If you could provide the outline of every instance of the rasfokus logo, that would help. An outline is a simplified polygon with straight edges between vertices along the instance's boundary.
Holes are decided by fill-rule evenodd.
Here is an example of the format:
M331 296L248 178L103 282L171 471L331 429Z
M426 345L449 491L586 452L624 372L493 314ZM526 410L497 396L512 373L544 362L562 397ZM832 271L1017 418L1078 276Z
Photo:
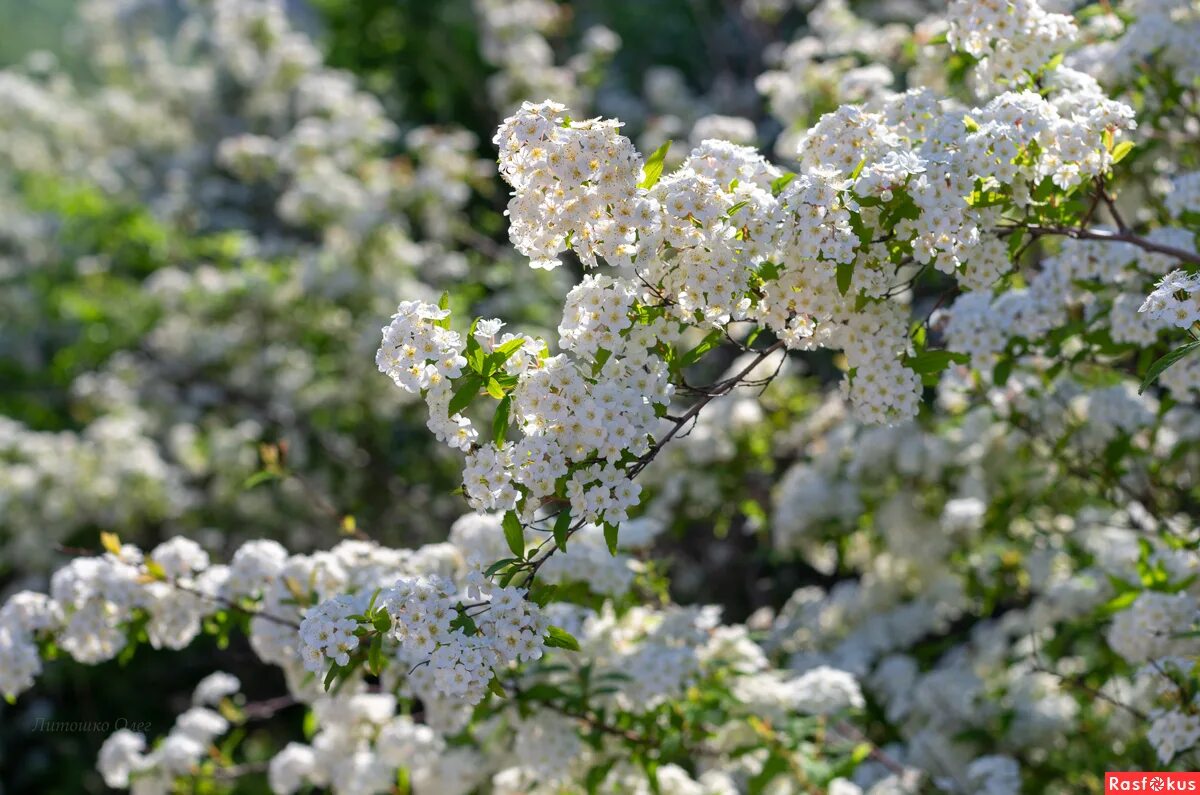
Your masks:
M1200 793L1200 772L1107 772L1105 776L1105 793L1159 793L1192 792Z

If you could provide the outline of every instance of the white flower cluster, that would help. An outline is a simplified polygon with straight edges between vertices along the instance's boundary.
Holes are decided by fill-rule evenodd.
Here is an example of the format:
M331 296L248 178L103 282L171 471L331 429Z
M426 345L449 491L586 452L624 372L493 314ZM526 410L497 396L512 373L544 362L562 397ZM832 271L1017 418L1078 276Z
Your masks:
M1036 0L953 0L947 12L949 29L947 38L952 46L980 59L976 72L985 85L1026 83L1077 33L1074 21L1070 16L1045 11Z
M542 656L548 619L519 589L494 586L480 575L468 577L467 597L483 602L483 609L473 614L476 631L472 635L451 630L456 593L452 583L442 578L400 582L380 595L380 600L394 620L392 632L399 644L401 657L415 663L428 654L435 684L439 692L473 704L483 697L494 670L518 661L534 661Z
M27 571L47 567L54 542L65 542L71 534L93 526L135 526L144 522L167 521L179 515L188 503L180 475L169 463L165 455L148 436L148 417L134 416L105 416L94 421L79 433L36 431L5 417L0 417L0 500L3 508L0 567L20 565Z
M216 711L202 706L195 706L179 716L170 732L147 753L145 735L123 728L107 738L100 751L97 767L108 787L129 788L136 793L171 793L176 778L193 773L200 762L208 757L214 739L226 733L230 727L229 721Z
M202 551L182 539L167 543L145 557L128 545L117 555L75 560L64 569L56 598L23 592L0 609L4 629L63 644L62 605L103 579L107 594L124 588L135 605L166 582L219 581L200 602L209 617L235 601L258 613L251 623L251 644L264 660L282 667L292 696L311 707L315 732L307 743L291 743L272 758L268 775L273 792L289 795L311 784L349 795L387 792L402 767L417 792L467 793L489 779L498 793L512 780L515 791L542 792L531 784L536 779L568 783L605 760L623 763L620 747L589 748L579 736L587 727L566 716L531 704L532 712L502 718L513 730L479 734L480 751L466 746L449 751L446 740L462 732L495 669L505 669L504 687L524 687L544 677L566 688L579 670L574 654L555 658L555 667L507 669L506 662L534 663L541 655L549 614L578 636L596 682L612 683L593 694L598 704L638 713L654 710L709 676L763 672L769 663L744 627L721 627L716 608L640 607L619 612L560 605L543 615L520 589L494 587L463 560L473 548L462 532L464 548L436 545L418 550L393 550L351 540L326 553L287 556L274 541L248 542L227 567L210 565ZM169 791L178 778L194 776L214 740L231 729L224 711L241 703L238 679L218 671L196 685L191 708L164 739L148 750L146 738L128 731L116 732L105 744L97 764L108 785L147 793ZM390 619L382 652L390 664L381 678L386 692L373 693L359 676L326 695L306 673L310 640L331 656L362 651L347 616L357 609ZM862 703L857 686L846 674L818 668L797 678L802 696L791 709L838 715ZM724 783L716 792L735 792L737 776L749 775L734 748L748 714L738 711L729 717L730 756L698 780ZM619 791L635 791L640 773L620 767L607 781ZM675 767L662 780L686 793L697 779ZM423 704L424 724L401 712L411 697ZM588 542L584 533L563 557L568 558Z
M1163 715L1175 708L1182 691L1170 681L1189 677L1169 661L1195 655L1196 591L1189 578L1196 566L1190 554L1156 541L1151 556L1139 563L1138 529L1122 514L1009 515L1007 477L1018 477L1034 490L1059 488L1066 470L1019 463L1043 443L1048 450L1062 434L1065 444L1056 455L1094 460L1093 436L1132 439L1136 448L1157 435L1156 455L1132 466L1132 478L1189 445L1174 430L1194 427L1195 408L1181 406L1159 420L1156 399L1127 384L1084 391L1060 380L1055 391L1043 397L1017 394L1013 384L990 391L998 409L979 408L937 431L920 427L864 428L825 406L776 436L801 459L779 485L771 525L779 547L795 549L821 571L837 572L834 585L799 589L774 619L773 638L765 647L792 652L790 665L801 672L823 664L852 673L904 734L904 749L888 752L947 781L974 781L972 791L986 791L993 775L997 792L1019 792L1017 772L1008 763L976 761L978 754L994 752L996 741L970 742L955 734L970 729L992 738L1001 731L1006 752L1022 760L1041 742L1056 742L1091 709L1110 715L1112 737L1142 737L1148 729L1121 706L1100 704L1071 686L1080 662L1067 656L1052 675L1044 646L1057 626L1071 626L1114 598L1107 582L1138 582L1147 567L1185 585L1185 591L1126 593L1112 603L1108 646L1135 665L1143 664L1160 697L1116 674L1102 688L1116 703ZM940 635L975 610L961 578L996 577L1019 558L1003 563L991 543L1024 550L1018 566L1032 577L1030 601L973 624L970 637L928 670L905 652L920 638ZM1190 705L1164 721L1164 735L1192 748L1186 728L1196 710ZM1063 424L1063 406L1085 396L1098 412L1075 425ZM1025 439L1001 419L1005 410L1026 411L1039 425ZM1090 564L1064 554L1058 536L1086 545ZM971 550L971 562L962 572L951 562L959 550ZM1166 478L1188 477L1185 465L1170 467ZM845 580L849 560L860 576ZM965 515L948 527L946 515ZM1190 538L1190 522L1176 528ZM1012 722L997 723L1002 708Z
M1147 733L1147 738L1153 747L1160 761L1165 764L1171 762L1177 754L1193 748L1200 740L1200 715L1187 713L1178 709L1158 710L1152 717L1151 725Z
M985 206L977 209L969 201L974 181L1010 189L1019 204L1045 178L1066 189L1104 172L1112 161L1104 142L1132 125L1132 109L1103 97L1096 86L1087 103L1065 90L1050 101L1032 92L1005 93L967 115L918 90L879 101L877 111L845 106L821 119L799 143L803 171L778 188L782 173L751 149L714 141L703 142L676 170L647 189L638 187L640 158L613 124L569 122L561 104L527 104L502 126L495 140L501 150L501 173L515 189L509 208L513 243L539 267L553 266L562 250L572 249L589 268L602 260L626 267L635 259L642 302L664 302L672 315L687 323L724 325L733 320L755 319L772 329L792 348L842 347L850 361L849 390L857 410L879 422L913 415L920 392L919 380L899 364L910 351L904 310L884 298L893 292L891 236L905 242L915 263L930 263L978 288L988 286L1009 269L1003 244L983 231L1000 217Z
M348 541L328 552L289 556L276 541L251 541L238 550L229 566L210 563L209 555L193 541L177 536L145 554L129 543L99 556L75 558L52 575L49 595L25 591L12 595L0 610L0 648L14 663L0 670L0 693L14 697L30 686L41 669L38 659L38 642L51 641L78 662L95 665L115 658L130 643L130 627L141 626L153 648L183 649L201 633L203 620L247 598L258 602L251 625L250 643L261 658L299 677L304 672L299 627L304 616L299 605L315 604L348 592L373 589L404 575L452 570L459 553L447 545L434 545L417 550L390 550L366 542ZM211 683L212 693L228 686L228 681Z
M478 573L468 578L467 598L481 599L470 607L461 607L463 601L452 581L437 574L398 581L378 594L378 604L390 619L388 634L399 646L391 653L408 666L427 665L432 673L432 685L442 696L474 705L484 697L495 670L519 661L535 661L542 656L545 632L550 624L543 613L519 589L496 587ZM350 653L360 646L356 632L369 605L369 595L361 593L356 596L338 595L309 610L300 626L301 651L306 669L322 672L330 660L343 667L350 663ZM470 632L461 623L464 617L472 618Z
M1129 608L1117 614L1107 634L1109 646L1128 661L1138 663L1179 654L1194 653L1200 646L1195 639L1177 637L1191 631L1200 615L1195 599L1187 593L1168 594L1146 591L1140 595Z
M7 627L10 637L30 645L33 632L52 632L58 645L79 662L94 664L114 658L126 645L126 625L139 616L145 617L145 628L153 647L177 649L187 645L199 633L201 618L207 613L203 595L215 593L220 581L220 570L207 569L209 557L192 541L176 537L154 549L146 561L137 549L126 544L119 556L111 553L98 557L76 559L53 575L49 602L29 593L15 595L9 605L20 614L23 604L39 605L38 620L23 620ZM18 680L15 687L11 684L2 689L9 693L19 692L32 682ZM146 577L148 565L159 576ZM168 585L167 578L181 587Z
M1175 270L1163 277L1141 306L1139 312L1147 313L1150 318L1178 328L1189 329L1200 320L1200 274L1190 274L1182 270Z
M57 604L45 595L26 591L12 595L0 610L0 695L11 698L29 688L42 669L39 650L35 642L36 633L58 626L62 621Z
M407 768L417 789L435 791L439 756L445 752L445 741L427 726L416 724L410 716L397 714L397 699L389 694L358 693L342 698L321 698L312 705L318 730L309 744L292 742L271 760L269 774L270 789L278 795L290 795L309 786L328 787L339 793L384 793L394 785L398 768Z
M1164 199L1167 210L1173 217L1178 218L1188 213L1200 213L1200 170L1179 175L1173 178L1170 183L1170 189Z
M905 45L911 40L912 32L907 26L892 24L879 25L855 15L846 0L820 0L807 15L809 31L780 50L765 52L772 68L755 78L755 89L766 98L772 114L789 129L778 140L776 151L783 158L793 158L798 140L797 135L815 121L814 109L829 101L835 105L867 102L884 97L896 80L890 65L903 58ZM910 83L930 86L930 81L923 79Z
M457 413L447 418L453 389L450 381L466 363L461 337L436 325L446 314L427 304L405 303L385 332L377 362L405 390L424 389L430 412L430 427L453 446L468 450L463 479L465 496L476 511L506 511L521 507L523 518L531 521L545 497L554 495L558 478L569 475L568 494L576 520L621 522L636 503L640 490L618 465L626 454L640 455L649 450L651 433L657 421L655 407L669 404L673 391L664 361L651 351L667 324L633 325L634 289L624 280L591 275L569 293L559 334L563 354L547 357L545 342L508 334L495 340L498 324L485 320L476 332L479 361L511 348L503 363L503 374L513 380L509 421L524 434L518 442L495 440L479 445L471 422ZM571 470L573 462L598 461Z
M365 610L364 600L346 595L338 595L307 611L300 627L301 650L306 668L315 673L323 673L329 659L341 666L349 666L349 654L359 646L359 639L355 632L359 627L359 621L350 617Z
M1161 253L1144 251L1131 244L1118 241L1064 240L1056 253L1043 259L1041 270L1029 279L1027 287L1008 290L996 296L986 290L962 294L942 316L947 348L970 355L973 365L985 375L1013 339L1023 340L1030 353L1022 359L1033 360L1051 331L1068 326L1078 312L1098 323L1107 318L1109 335L1117 343L1154 344L1160 331L1178 325L1188 328L1196 319L1188 320L1196 312L1195 279L1182 270L1169 271L1179 260ZM1175 395L1185 396L1199 385L1193 372L1183 367L1166 371L1164 382ZM1150 239L1190 252L1196 249L1185 229L1159 228L1149 235ZM1150 279L1158 277L1160 286L1147 298L1144 291L1150 291ZM1107 308L1100 301L1111 302Z
M466 360L462 355L464 344L460 335L433 322L449 317L449 311L421 302L409 302L401 303L389 326L383 328L383 343L376 357L377 367L407 391L433 390L461 373Z
M550 95L569 98L574 106L586 106L590 102L593 77L602 71L610 58L620 48L621 38L608 28L598 25L587 28L579 34L580 47L564 64L555 63L555 48L548 37L560 35L569 18L568 10L551 0L473 0L472 6L480 29L483 57L500 71L489 78L487 88L493 106L502 114L507 113L525 97Z
M629 263L639 249L636 242L639 230L645 230L655 218L650 202L635 196L643 162L630 141L617 133L619 122L599 120L565 123L566 106L552 101L534 105L526 102L518 113L505 120L492 140L500 150L500 173L515 191L509 205L510 237L519 251L530 257L533 268L556 268L560 263L558 255L573 245L578 237L580 254L586 265L595 266L597 256L619 263Z
M735 693L749 711L761 716L785 716L793 710L804 714L829 715L863 707L865 703L859 686L853 675L827 666L820 666L791 679L784 680L775 672L740 678L735 685Z
M1127 85L1135 81L1138 74L1144 73L1148 64L1169 75L1180 85L1191 85L1200 74L1200 54L1195 46L1196 37L1200 34L1200 12L1193 3L1170 0L1128 0L1120 5L1121 14L1111 12L1093 16L1085 23L1090 41L1080 50L1071 54L1071 65L1082 68L1108 84ZM1152 108L1163 107L1165 97L1153 91L1148 97Z
M438 440L465 451L475 443L478 433L467 418L456 412L453 416L447 416L452 393L450 379L458 377L467 362L463 355L465 344L460 334L442 326L439 321L449 317L449 311L427 303L410 301L401 304L389 325L383 328L383 342L376 355L376 363L380 371L392 378L396 385L408 392L424 392L430 405L429 428Z

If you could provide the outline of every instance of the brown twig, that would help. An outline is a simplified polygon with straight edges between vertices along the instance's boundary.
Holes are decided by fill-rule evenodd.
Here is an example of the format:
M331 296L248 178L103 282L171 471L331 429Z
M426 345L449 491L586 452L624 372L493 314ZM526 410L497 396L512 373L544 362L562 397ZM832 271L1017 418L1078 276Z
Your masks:
M1030 225L1005 227L995 230L1002 236L1025 230L1035 237L1048 236L1061 236L1076 239L1128 243L1149 252L1161 253L1191 264L1200 265L1200 254L1150 240L1125 229L1115 232L1075 227Z

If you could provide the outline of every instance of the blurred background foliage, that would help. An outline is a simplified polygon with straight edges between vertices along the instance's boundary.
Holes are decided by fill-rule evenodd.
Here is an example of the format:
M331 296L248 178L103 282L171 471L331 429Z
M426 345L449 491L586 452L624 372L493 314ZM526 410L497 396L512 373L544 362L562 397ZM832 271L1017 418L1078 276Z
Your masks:
M361 74L369 88L397 107L403 117L424 123L459 124L488 135L500 120L481 89L495 69L481 57L480 35L475 12L469 0L430 3L419 0L366 0L357 3L340 0L311 0L322 16L329 63ZM609 83L638 91L637 79L652 67L671 66L684 72L697 90L707 90L718 77L720 68L735 67L751 78L759 73L759 52L746 38L761 33L749 29L739 15L727 13L732 5L722 0L579 0L565 4L557 43L560 54L578 51L578 34L597 24L614 31L623 42L605 78ZM733 36L713 36L724 25Z
M37 0L33 3L22 0L0 0L0 66L7 66L18 62L32 51L47 50L69 59L69 45L64 39L64 32L73 18L76 0Z

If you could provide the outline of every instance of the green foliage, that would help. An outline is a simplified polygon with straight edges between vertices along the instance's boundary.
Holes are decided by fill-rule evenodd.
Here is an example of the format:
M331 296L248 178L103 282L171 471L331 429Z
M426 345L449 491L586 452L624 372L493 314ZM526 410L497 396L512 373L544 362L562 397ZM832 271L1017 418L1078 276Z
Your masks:
M1148 387L1154 383L1165 370L1175 364L1194 351L1200 348L1200 340L1184 344L1154 361L1147 370L1139 388L1139 394L1143 393Z
M660 179L663 172L664 162L673 141L668 140L659 147L646 161L643 171L643 178L638 187L648 189L654 187Z

